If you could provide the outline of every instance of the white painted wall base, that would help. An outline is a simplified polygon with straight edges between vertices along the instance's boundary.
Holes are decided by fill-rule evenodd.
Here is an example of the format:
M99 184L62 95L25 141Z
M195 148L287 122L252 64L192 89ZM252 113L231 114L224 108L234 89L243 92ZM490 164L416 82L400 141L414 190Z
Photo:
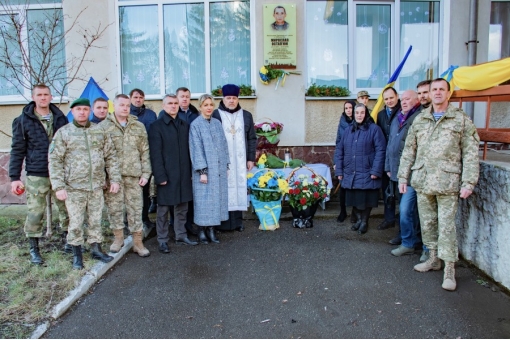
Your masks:
M506 288L510 290L510 164L496 164L484 162L480 162L480 178L473 194L468 200L461 200L457 217L457 236L459 244L459 251L462 256Z

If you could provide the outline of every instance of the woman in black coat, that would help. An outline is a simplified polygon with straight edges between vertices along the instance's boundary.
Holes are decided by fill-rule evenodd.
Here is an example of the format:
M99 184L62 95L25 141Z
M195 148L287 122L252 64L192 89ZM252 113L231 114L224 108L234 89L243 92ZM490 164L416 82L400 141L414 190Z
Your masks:
M339 145L345 130L352 125L354 118L353 114L354 112L354 108L356 105L356 101L349 100L344 103L344 110L341 115L337 131L336 145ZM339 194L341 211L337 218L337 222L343 222L347 216L345 201L345 190L340 186ZM355 223L357 221L352 219L355 217L354 210L351 214L351 222ZM338 148L335 149L335 155L337 154Z
M337 147L338 152L335 155L335 174L341 182L341 186L346 190L346 206L353 206L358 221L350 228L362 235L368 230L368 220L372 208L378 206L379 192L381 185L381 179L384 168L386 145L386 141L382 130L371 120L365 105L361 104L357 104L354 109L354 121L351 128L346 129L340 143Z

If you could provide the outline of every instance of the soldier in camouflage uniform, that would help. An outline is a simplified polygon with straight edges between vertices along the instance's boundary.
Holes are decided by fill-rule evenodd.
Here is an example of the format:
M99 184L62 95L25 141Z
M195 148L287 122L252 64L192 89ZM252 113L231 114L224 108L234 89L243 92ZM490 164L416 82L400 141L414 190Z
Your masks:
M440 258L446 262L442 287L447 290L455 290L456 286L454 265L458 258L455 218L458 207L458 198L466 199L470 196L478 180L479 172L479 158L478 154L479 138L476 128L467 115L460 109L448 104L450 85L446 80L439 78L431 82L430 89L432 105L420 113L415 119L409 131L401 158L398 176L400 193L406 193L408 180L411 177L410 185L415 188L417 195L423 242L431 252L429 258L426 262L415 265L414 270L422 272L441 269Z
M28 212L24 227L24 232L29 239L31 263L40 265L44 262L39 251L39 240L43 235L43 227L42 222L47 204L46 199L47 194L51 192L54 197L49 178L48 165L48 148L55 133L68 122L64 114L55 105L51 104L52 96L49 88L45 85L36 85L32 91L32 101L23 108L22 114L13 121L12 128L13 135L9 168L9 175L11 179L11 191L16 194L17 189L23 187L21 176L23 162L25 162L25 169L27 173L26 182L27 206ZM60 226L63 232L67 232L68 224L68 216L64 203L54 199L59 211Z
M83 231L84 214L88 214L88 242L91 246L91 254L93 258L109 263L113 258L103 253L99 244L103 241L101 229L101 220L104 201L103 189L105 182L105 167L110 179L110 193L114 194L119 191L120 171L113 143L108 135L97 125L89 121L90 109L90 103L88 99L79 98L71 104L71 109L74 119L72 123L59 130L55 136L49 148L49 167L51 183L55 189L57 198L65 202L70 218L67 241L72 246L73 256L73 269L83 269L81 246L84 242Z
M104 121L99 124L105 132L109 134L115 146L121 170L121 188L118 195L107 194L105 198L109 213L110 224L114 234L115 239L109 250L114 253L120 251L124 243L124 235L123 230L124 226L123 209L125 204L129 228L133 236L133 251L143 258L151 254L144 246L142 242L142 230L143 226L141 218L143 204L142 187L146 185L151 175L151 170L147 132L144 125L138 121L136 117L130 114L130 98L122 93L115 97L114 104L114 114L107 117Z

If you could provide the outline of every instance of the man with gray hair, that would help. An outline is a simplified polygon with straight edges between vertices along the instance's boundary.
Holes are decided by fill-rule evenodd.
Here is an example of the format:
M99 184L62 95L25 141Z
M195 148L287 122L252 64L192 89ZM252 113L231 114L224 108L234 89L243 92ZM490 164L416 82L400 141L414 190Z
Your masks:
M398 183L397 175L400 163L400 156L403 150L408 131L418 113L421 112L421 108L417 93L412 90L406 90L400 97L401 103L401 107L396 116L392 121L390 128L389 138L386 152L385 171L390 179L392 187L397 187ZM399 256L414 253L414 247L418 245L421 241L419 237L419 222L417 201L415 189L408 185L406 193L402 194L399 207L400 215L400 229L401 245L397 248L391 251L392 255Z
M169 94L163 98L163 109L160 113L158 120L151 125L149 139L149 143L151 151L150 155L154 178L157 187L158 197L158 202L156 228L160 252L165 254L170 252L168 245L169 235L168 214L172 208L174 211L174 227L176 244L197 246L197 241L191 241L188 237L185 226L187 218L188 206L193 197L192 188L192 177L191 162L189 150L189 124L178 117L179 105L177 95Z

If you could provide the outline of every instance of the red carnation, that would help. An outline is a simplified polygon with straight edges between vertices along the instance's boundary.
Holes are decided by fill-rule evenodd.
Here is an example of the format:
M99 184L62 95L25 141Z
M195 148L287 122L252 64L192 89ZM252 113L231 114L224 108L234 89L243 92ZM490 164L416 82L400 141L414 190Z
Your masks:
M325 192L323 195L323 198L326 198L327 196L327 194Z
M317 182L313 182L313 185L316 186L320 183Z
M317 198L315 199L319 198L319 193L318 192L314 192L313 196L315 197L313 198Z
M290 195L294 194L294 190L293 189L289 189L289 194L292 194Z
M307 199L304 197L300 199L300 203L301 205L305 205L307 203Z
M298 194L302 191L298 188L295 188L294 190L294 194Z
M308 188L305 187L301 190L305 191L308 191Z
M299 181L295 181L294 184L296 186L297 186L301 183Z
M317 175L313 174L312 173L311 178L315 178L316 176Z

